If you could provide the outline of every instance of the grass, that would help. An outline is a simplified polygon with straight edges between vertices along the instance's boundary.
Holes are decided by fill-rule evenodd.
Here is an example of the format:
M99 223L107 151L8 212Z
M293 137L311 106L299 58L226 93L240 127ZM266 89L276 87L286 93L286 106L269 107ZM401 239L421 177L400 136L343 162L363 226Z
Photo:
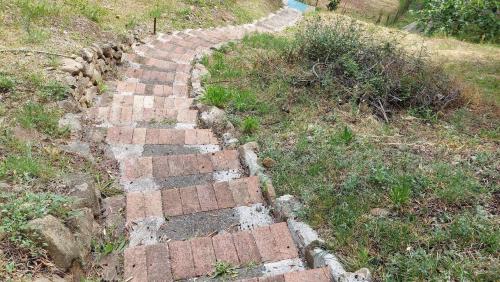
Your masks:
M498 127L495 123L495 113L473 104L457 105L444 111L419 112L413 107L400 107L393 109L390 122L383 122L368 105L350 99L342 100L344 90L334 84L310 82L311 67L295 57L293 32L280 36L258 35L245 38L241 44L224 48L203 60L211 75L205 82L212 87L230 90L232 94L223 102L231 119L240 122L255 116L259 116L259 127L251 134L260 144L260 159L268 157L277 162L269 171L278 194L294 194L304 202L303 219L315 227L327 241L327 245L338 254L349 271L368 266L378 280L390 281L457 280L495 281L500 274L496 266L500 263L499 236L500 232L497 222L496 203L499 175L497 170L499 155L495 145L498 139ZM238 107L235 93L249 93L248 107ZM371 213L373 208L385 208L390 215L380 216ZM379 38L382 32L369 25L368 30ZM477 87L481 96L486 94L488 87ZM332 81L339 81L344 74L334 74Z

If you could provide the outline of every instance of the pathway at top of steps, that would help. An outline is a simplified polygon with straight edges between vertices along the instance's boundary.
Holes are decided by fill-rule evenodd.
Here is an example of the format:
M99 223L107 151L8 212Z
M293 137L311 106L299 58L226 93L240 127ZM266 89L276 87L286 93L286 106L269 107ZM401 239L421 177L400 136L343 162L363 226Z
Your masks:
M133 54L127 54L122 80L108 82L110 95L102 98L89 113L98 126L106 128L106 140L120 165L120 182L126 194L126 220L129 233L129 245L124 253L124 281L186 281L194 279L198 281L328 281L332 279L327 269L307 269L292 238L286 222L275 222L264 200L258 178L245 175L239 160L238 152L234 150L223 150L211 129L201 129L197 127L198 111L192 107L193 99L189 96L191 63L195 58L226 42L241 39L246 34L254 32L278 32L294 24L302 17L303 6L293 4L293 8L285 7L263 19L248 25L182 31L160 35L143 45L135 48ZM228 276L214 277L215 266L227 264Z

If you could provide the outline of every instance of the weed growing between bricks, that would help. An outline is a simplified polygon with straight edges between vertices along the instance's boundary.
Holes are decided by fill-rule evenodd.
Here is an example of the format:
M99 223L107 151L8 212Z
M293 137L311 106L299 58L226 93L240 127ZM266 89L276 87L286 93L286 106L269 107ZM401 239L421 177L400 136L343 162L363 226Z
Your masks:
M499 263L498 210L495 206L498 191L498 151L491 135L471 134L478 131L476 125L489 132L493 129L485 122L467 123L462 110L453 109L460 101L459 92L452 80L422 57L391 48L392 42L379 41L351 22L329 27L327 23L313 23L280 36L259 34L246 37L241 44L229 45L202 60L211 75L204 80L208 91L203 102L225 108L229 118L243 134L242 140L257 140L260 144L260 159L270 158L275 161L267 167L278 194L293 194L306 203L303 218L318 230L329 246L341 259L348 271L368 266L377 280L413 281L418 280L474 280L493 281L498 275L495 265ZM259 120L259 126L249 128L248 120Z

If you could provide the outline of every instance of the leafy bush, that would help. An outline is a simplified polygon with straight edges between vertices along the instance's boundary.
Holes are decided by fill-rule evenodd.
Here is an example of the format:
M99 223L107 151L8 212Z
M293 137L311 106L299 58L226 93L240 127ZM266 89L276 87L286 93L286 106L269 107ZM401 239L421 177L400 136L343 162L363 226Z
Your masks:
M206 90L206 92L202 99L205 103L221 108L225 108L231 99L231 92L227 89L223 87L219 86L209 86Z
M68 86L57 81L51 81L46 84L47 85L42 86L39 92L39 94L44 101L58 101L62 100L66 98L69 92L69 88Z
M243 132L248 133L253 133L257 131L259 127L259 122L258 118L250 116L251 117L247 117L243 120L242 127Z
M333 11L337 9L341 1L342 0L330 0L330 1L327 6L328 10Z
M420 24L424 26L427 33L434 33L438 32L459 37L459 38L476 42L490 41L498 43L500 36L500 22L498 16L500 9L500 2L495 0L425 0L423 8L417 12L418 20Z
M460 93L449 78L437 67L432 65L425 57L408 53L400 46L394 42L377 38L364 31L362 26L354 21L339 19L332 26L318 21L311 21L307 23L304 30L299 31L296 35L296 43L290 59L295 61L306 59L305 66L311 71L308 78L296 78L306 85L318 84L328 92L335 93L343 102L366 103L380 116L387 120L390 113L399 109L414 108L429 109L433 111L438 111L457 99Z

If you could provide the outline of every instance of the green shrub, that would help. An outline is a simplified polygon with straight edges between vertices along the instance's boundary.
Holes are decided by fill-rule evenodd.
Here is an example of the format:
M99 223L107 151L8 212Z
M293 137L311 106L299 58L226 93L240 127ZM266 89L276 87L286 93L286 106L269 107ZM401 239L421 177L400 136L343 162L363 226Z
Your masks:
M368 33L357 22L339 18L332 26L314 19L306 24L304 30L297 31L295 49L289 57L290 61L305 60L304 67L311 72L307 80L302 77L294 79L308 82L302 82L305 86L318 84L325 88L325 92L329 92L338 96L341 102L367 103L380 116L387 120L392 112L403 109L414 108L425 108L437 111L447 106L458 98L460 92L448 76L440 69L430 63L426 57L407 53L401 46L394 42L378 38Z
M330 0L327 6L328 10L333 11L337 9L341 1L342 0Z
M0 93L3 93L8 92L14 89L15 84L13 79L6 75L0 73Z
M38 20L52 16L57 15L60 11L60 6L52 1L44 0L18 0L17 3L21 13L21 16L25 30L30 34L32 33L32 24Z
M500 2L495 0L425 0L423 8L417 12L418 22L425 27L426 33L442 33L475 42L489 41L498 43L500 36L500 23L498 15L500 8Z
M243 120L242 127L242 131L247 134L254 133L258 130L259 126L259 122L258 118L250 116L251 117L247 117Z
M103 17L107 15L107 10L98 4L90 2L87 0L74 0L70 3L73 5L78 9L81 14L90 20L95 22L98 23L102 21Z
M47 102L54 101L58 101L62 100L66 98L70 90L68 86L57 81L49 81L46 85L42 86L40 90L39 89L39 94L42 99Z
M58 128L58 122L60 117L60 113L58 111L46 108L41 104L30 101L23 106L17 113L17 119L22 127L32 129L36 129L48 135L55 137L60 137L66 134L67 130Z
M209 86L206 90L206 92L202 98L202 101L210 105L212 105L221 108L225 108L228 104L230 101L232 96L231 91L221 86Z

